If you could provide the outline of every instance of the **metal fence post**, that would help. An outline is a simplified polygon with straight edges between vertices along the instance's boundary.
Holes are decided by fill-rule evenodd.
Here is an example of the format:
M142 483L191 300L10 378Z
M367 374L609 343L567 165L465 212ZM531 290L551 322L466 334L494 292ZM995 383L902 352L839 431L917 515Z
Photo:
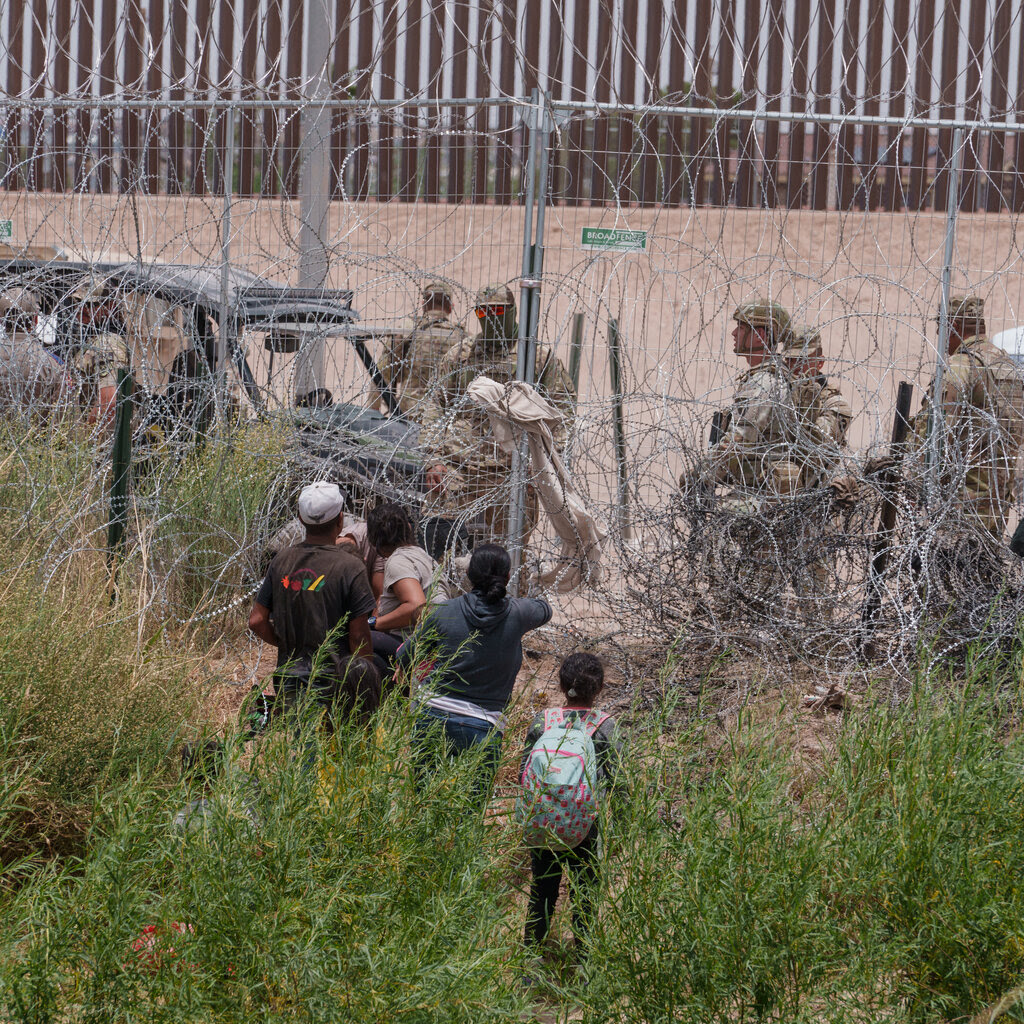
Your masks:
M331 93L329 80L331 39L330 14L325 0L311 0L306 5L306 42L309 78L303 94L307 102L301 113L300 170L300 216L298 285L302 288L317 290L325 287L328 273L329 248L327 240L329 221L331 174L331 114L325 105ZM297 355L293 384L295 401L310 392L325 387L326 340L322 333L314 332L305 342Z
M118 554L123 542L127 521L127 501L131 464L133 379L128 369L120 368L117 372L114 431L110 493L110 516L108 524L108 567L112 572L116 570ZM116 585L111 596L116 596Z
M632 537L632 526L629 511L629 484L624 417L623 372L620 340L617 319L610 319L608 325L609 374L612 394L613 416L613 429L617 471L617 509L619 526L622 538L629 541Z
M584 319L584 313L576 313L573 317L573 323L571 337L569 365L569 374L578 400L580 368L583 341Z
M233 192L234 144L234 112L230 104L225 111L225 165L222 169L223 189L223 203L221 233L221 297L216 348L214 388L216 414L219 422L225 423L228 416L227 371L229 354L232 347L233 319L231 287L230 262L231 211Z
M531 95L528 119L529 141L525 180L526 184L524 217L522 274L518 323L516 379L522 381L528 380L528 355L533 351L529 341L532 300L532 283L534 260L534 209L536 190L535 173L537 164L538 134L538 90L534 89ZM508 540L512 565L512 579L516 578L522 565L527 480L526 475L527 460L524 440L513 454L512 469L512 488Z
M942 406L943 382L945 367L948 361L949 313L953 251L955 242L957 213L959 202L961 152L963 141L963 130L959 127L954 131L947 196L947 220L941 290L935 377L929 407L927 447L927 505L932 509L938 497L943 455L944 420Z

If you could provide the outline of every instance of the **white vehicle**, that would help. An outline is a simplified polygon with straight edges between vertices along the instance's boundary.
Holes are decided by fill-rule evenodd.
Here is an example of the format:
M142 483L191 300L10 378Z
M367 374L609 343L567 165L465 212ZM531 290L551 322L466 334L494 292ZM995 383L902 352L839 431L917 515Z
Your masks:
M1024 370L1024 327L1015 327L999 332L990 338L991 343L1005 352Z

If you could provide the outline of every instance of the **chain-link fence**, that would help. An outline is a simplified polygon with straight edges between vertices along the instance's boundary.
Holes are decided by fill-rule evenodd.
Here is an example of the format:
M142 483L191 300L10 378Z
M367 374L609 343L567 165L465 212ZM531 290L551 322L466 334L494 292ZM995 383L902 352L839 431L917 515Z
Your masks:
M36 438L61 435L85 496L41 557L45 579L56 580L76 552L106 550L117 368L131 368L135 383L133 473L120 564L137 567L142 606L178 618L218 615L250 598L270 541L302 481L327 473L346 483L356 515L380 494L400 497L426 521L444 520L437 552L496 535L522 551L521 585L556 598L568 645L582 636L628 652L686 637L704 648L822 658L837 672L857 666L866 639L898 665L935 629L949 648L983 635L1001 644L1015 638L1019 569L1005 546L1019 514L1016 450L991 455L992 435L1018 437L1003 408L975 395L974 436L938 445L949 431L918 416L911 445L889 452L898 383L912 382L916 414L950 332L950 297L967 293L983 297L985 329L1015 361L1021 315L1019 221L1012 165L992 154L1017 152L1015 124L917 120L678 106L616 106L554 101L539 92L531 100L355 101L123 102L106 110L54 99L9 110L3 202L6 408L29 416ZM562 417L551 443L603 541L599 569L579 581L535 462L499 449L459 378L482 328L480 289L509 286L517 315L499 354L508 379L534 374ZM708 436L742 417L733 395L748 364L733 351L734 309L753 295L782 304L794 323L769 361L778 374L774 427L737 454ZM449 291L448 327L429 338L412 388L426 285ZM807 388L846 407L843 436L823 436L796 393ZM820 332L821 366L785 353L799 326ZM16 532L35 536L52 492L40 483ZM986 458L1003 460L1010 483L977 480ZM40 158L24 146L33 117L49 144ZM65 192L24 189L33 173ZM977 498L988 484L998 492L979 517ZM19 487L43 465L20 460ZM1012 384L999 400L1020 411ZM223 425L244 423L241 444ZM879 526L887 500L897 514Z

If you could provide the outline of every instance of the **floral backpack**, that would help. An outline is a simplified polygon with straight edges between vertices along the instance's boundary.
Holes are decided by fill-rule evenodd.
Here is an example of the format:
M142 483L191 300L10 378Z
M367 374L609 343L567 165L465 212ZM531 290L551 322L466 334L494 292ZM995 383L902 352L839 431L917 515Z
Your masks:
M586 837L598 817L598 765L592 737L609 716L603 713L586 712L567 716L564 708L551 708L544 711L544 730L529 753L521 779L521 786L516 805L516 820L523 825L525 845L536 848L574 848Z

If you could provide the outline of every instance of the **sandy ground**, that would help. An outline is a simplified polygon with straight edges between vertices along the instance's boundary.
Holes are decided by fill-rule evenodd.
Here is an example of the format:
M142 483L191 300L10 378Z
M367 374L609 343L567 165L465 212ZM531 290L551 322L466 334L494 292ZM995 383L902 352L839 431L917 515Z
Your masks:
M838 381L855 414L850 440L854 450L888 442L897 383L904 378L916 384L915 410L936 362L934 317L940 294L946 225L945 214L679 209L599 209L555 207L547 209L540 337L568 364L572 315L584 314L579 415L569 463L592 507L614 525L617 509L607 342L609 320L617 320L623 338L628 475L638 513L664 509L682 469L704 445L713 411L729 402L733 379L744 366L731 350L731 311L741 299L755 293L769 294L789 307L796 320L820 324L828 357L827 371ZM524 212L521 207L333 202L326 234L330 285L354 289L354 305L369 326L397 330L407 324L423 284L441 277L455 287L457 316L468 317L476 289L490 282L508 282L517 290L521 271ZM0 193L0 217L13 219L14 244L54 244L74 258L122 258L141 252L144 259L218 264L221 259L222 198L187 199ZM985 297L990 334L1024 320L1021 236L1019 218L1006 213L960 215L953 254L952 287ZM284 282L298 282L298 203L235 198L231 205L228 245L232 262ZM358 401L366 396L368 377L347 342L336 338L328 351L328 383L339 396ZM647 230L649 248L642 254L606 254L580 248L584 225ZM273 384L284 398L294 358L278 357ZM258 378L266 379L267 355L260 344L249 351Z

